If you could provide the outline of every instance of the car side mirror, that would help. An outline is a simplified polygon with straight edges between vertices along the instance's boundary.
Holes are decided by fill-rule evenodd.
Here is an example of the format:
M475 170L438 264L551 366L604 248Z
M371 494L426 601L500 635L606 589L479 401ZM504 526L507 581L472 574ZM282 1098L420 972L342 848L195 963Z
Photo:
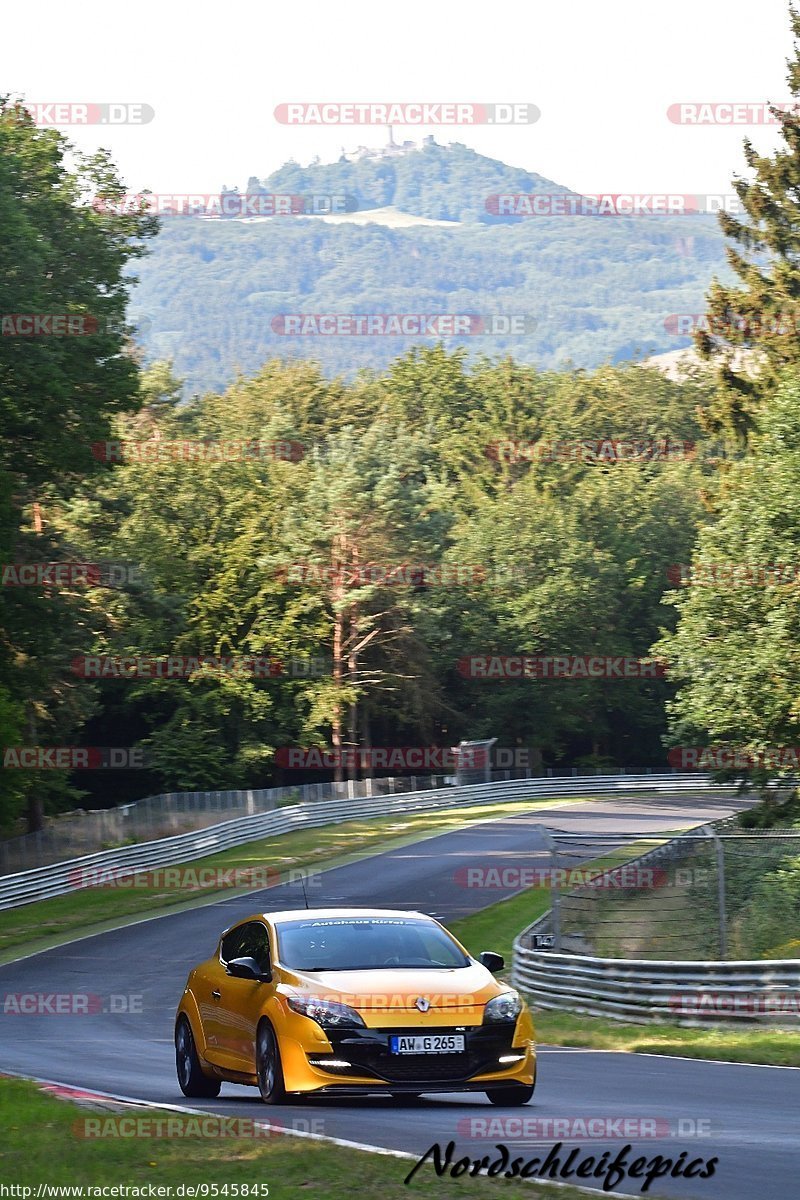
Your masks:
M479 957L479 962L494 975L503 969L505 965L503 956L494 952L488 951L483 951Z
M231 976L261 982L269 982L272 978L271 970L262 971L257 961L253 957L246 956L232 959L226 965L226 973Z

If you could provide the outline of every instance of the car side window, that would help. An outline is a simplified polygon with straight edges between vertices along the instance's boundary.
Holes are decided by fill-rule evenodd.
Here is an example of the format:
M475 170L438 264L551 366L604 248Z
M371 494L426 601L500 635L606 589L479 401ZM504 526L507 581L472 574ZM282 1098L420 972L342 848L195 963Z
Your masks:
M239 953L243 956L252 957L258 964L260 971L268 971L270 964L269 942L266 928L261 922L250 922L245 928L245 935L243 939L243 948Z
M220 956L223 962L227 963L233 959L244 955L245 951L241 948L244 941L247 925L239 926L230 931L222 940L220 951Z
M260 970L266 971L270 964L269 945L266 927L260 922L248 922L230 931L222 940L220 951L220 956L225 963L240 957L252 957L258 963Z

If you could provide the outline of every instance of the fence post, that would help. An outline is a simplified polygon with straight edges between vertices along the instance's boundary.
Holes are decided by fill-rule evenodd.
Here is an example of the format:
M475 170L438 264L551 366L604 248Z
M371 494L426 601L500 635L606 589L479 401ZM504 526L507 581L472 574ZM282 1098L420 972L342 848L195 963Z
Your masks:
M728 959L727 916L724 844L715 830L713 834L715 845L717 862L718 884L719 928L720 948L721 959Z
M725 875L724 844L715 829L704 825L703 832L713 840L716 859L717 871L718 928L719 934L719 952L721 960L728 960L727 917Z
M554 943L554 950L560 952L562 948L560 898L560 892L558 884L558 876L557 845L555 840L547 827L543 825L538 825L534 828L541 836L550 855L551 875L551 906Z

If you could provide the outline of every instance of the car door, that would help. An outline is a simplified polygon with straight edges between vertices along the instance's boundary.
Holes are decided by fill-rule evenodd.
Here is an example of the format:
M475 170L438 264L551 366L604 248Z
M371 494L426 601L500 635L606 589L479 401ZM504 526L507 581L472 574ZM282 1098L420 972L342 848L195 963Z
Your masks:
M224 975L218 1007L220 1052L231 1069L250 1072L255 1071L255 1036L257 1024L265 1002L274 990L275 982L267 983ZM258 964L261 971L270 971L271 959L269 937L266 925L263 921L250 921L236 928L237 938L223 941L221 956L225 962L234 957L252 957Z
M205 965L195 982L195 991L203 1025L206 1046L205 1057L214 1064L235 1070L230 1049L226 1042L228 1023L224 1010L229 1001L229 986L233 981L226 971L224 964L231 959L242 956L246 929L246 923L230 930L222 939L218 954Z

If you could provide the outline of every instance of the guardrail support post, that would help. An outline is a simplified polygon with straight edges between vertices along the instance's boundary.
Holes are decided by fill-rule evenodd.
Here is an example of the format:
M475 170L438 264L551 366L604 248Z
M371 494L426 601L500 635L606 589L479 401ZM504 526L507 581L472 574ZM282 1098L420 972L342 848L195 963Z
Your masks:
M715 832L711 835L714 837L717 863L719 925L720 955L722 959L728 959L727 917L724 844L721 838Z
M704 826L703 831L714 843L717 871L718 926L719 936L719 955L721 960L728 960L727 915L725 873L724 844L714 829L708 826Z
M558 881L558 852L556 842L548 828L543 825L537 825L536 830L542 837L549 852L551 872L551 907L554 942L553 947L556 952L560 952L562 948L561 927L560 892Z

